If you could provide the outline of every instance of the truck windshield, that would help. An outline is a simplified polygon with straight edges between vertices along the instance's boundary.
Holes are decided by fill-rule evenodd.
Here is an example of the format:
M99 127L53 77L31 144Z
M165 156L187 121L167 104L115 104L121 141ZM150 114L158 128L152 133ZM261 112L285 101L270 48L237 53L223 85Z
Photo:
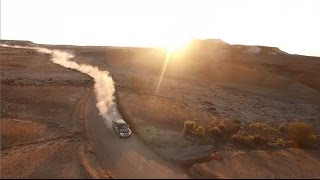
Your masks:
M120 128L128 128L127 124L121 123L116 125Z

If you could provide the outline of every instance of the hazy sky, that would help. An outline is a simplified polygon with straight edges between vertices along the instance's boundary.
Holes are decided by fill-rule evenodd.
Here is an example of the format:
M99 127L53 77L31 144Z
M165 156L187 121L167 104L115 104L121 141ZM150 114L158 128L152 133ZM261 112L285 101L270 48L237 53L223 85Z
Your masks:
M104 0L1 0L1 39L16 39L29 40L39 43L62 44L92 45L155 46L177 46L191 38L217 38L232 44L241 44L275 46L290 53L320 56L320 0L206 0L180 0Z

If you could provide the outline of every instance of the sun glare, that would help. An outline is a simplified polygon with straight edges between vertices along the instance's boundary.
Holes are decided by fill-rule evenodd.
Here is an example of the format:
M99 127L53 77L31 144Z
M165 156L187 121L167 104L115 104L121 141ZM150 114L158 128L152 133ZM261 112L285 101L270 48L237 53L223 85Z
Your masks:
M166 48L168 52L172 52L180 50L187 46L188 42L188 40L182 39L172 38L165 46L164 44L164 48Z
M159 79L156 90L156 94L157 94L161 85L164 74L168 63L172 54L172 50L168 49L166 55L165 61L163 66L162 69Z
M126 1L125 6L122 1L111 0L107 1L70 0L66 1L48 0L49 1L33 0L26 1L16 0L1 0L1 39L24 39L44 44L57 44L127 46L161 47L171 51L176 51L185 45L186 38L207 39L220 39L230 44L261 45L277 47L291 53L313 54L319 56L320 27L318 22L320 1L316 0L280 0L245 0L241 1L237 0L220 1L206 0L201 1L193 0L184 1L168 0L158 0L152 1L146 0ZM300 43L292 43L292 38L294 40ZM71 8L76 4L78 8ZM60 13L55 13L58 8ZM42 18L38 19L40 13Z
M162 45L166 50L166 55L162 69L157 86L156 91L157 94L159 90L163 79L164 74L166 70L167 66L169 62L172 58L172 56L174 56L178 54L182 54L184 49L185 48L187 47L191 39L187 39L172 37L168 42Z

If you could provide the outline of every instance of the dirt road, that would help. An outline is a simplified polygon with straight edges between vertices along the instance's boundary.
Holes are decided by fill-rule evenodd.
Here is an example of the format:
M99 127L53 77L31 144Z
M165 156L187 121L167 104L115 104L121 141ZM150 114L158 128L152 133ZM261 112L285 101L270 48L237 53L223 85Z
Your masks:
M150 150L135 136L134 131L130 138L122 139L115 135L112 128L107 128L103 118L99 114L98 110L96 107L96 101L93 94L88 101L87 111L88 133L95 147L97 158L104 167L112 172L116 178L189 178L182 170L178 169L167 163Z

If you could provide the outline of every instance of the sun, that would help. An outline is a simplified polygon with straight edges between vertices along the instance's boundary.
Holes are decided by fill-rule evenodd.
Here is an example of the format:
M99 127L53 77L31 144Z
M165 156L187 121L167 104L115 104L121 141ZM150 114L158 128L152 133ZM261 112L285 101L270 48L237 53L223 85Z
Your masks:
M166 50L166 56L164 60L164 64L162 68L162 69L157 86L156 91L157 94L158 92L162 82L163 77L167 67L167 65L172 58L172 57L183 54L184 50L188 45L191 41L187 39L183 38L170 38L170 41L169 41L163 46Z
M169 42L168 43L165 48L170 51L175 51L183 48L186 44L186 42L184 41L177 40L173 40Z
M169 52L176 52L181 50L185 48L188 44L189 40L186 38L182 38L172 37L168 39L163 45L164 48Z

